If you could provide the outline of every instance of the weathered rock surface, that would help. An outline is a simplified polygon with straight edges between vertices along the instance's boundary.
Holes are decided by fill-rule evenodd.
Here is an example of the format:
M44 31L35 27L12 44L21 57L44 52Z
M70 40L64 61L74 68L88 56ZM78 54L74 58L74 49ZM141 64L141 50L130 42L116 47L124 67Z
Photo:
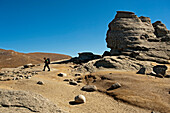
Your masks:
M118 55L122 54L124 55L128 55L137 59L140 60L154 61L160 63L170 63L168 60L170 59L170 39L169 30L166 29L166 26L159 21L156 22L152 25L151 21L149 17L138 17L132 12L121 11L117 11L117 13L115 17L109 25L109 29L107 33L107 37L106 40L108 48L111 48L111 54L114 55Z
M61 110L54 104L47 99L46 99L40 95L35 94L33 93L22 91L13 91L0 89L0 112L3 113L35 113L66 113L65 111Z

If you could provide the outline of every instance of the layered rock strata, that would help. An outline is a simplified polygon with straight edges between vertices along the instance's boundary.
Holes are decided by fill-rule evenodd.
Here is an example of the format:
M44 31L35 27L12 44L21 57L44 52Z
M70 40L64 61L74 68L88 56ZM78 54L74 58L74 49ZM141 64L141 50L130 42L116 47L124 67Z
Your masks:
M145 16L138 17L132 12L121 11L117 11L117 13L115 17L109 24L109 29L107 32L107 36L106 40L107 44L107 47L111 49L111 55L119 55L121 54L130 56L135 58L139 60L154 61L160 63L169 63L170 55L170 31L168 30L167 30L166 26L159 21L156 22L152 24L150 18L148 17L143 17Z

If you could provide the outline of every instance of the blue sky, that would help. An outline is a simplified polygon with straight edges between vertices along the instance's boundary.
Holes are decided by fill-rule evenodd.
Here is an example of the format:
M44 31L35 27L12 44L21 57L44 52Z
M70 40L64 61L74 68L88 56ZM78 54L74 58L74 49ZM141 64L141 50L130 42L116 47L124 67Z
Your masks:
M11 49L20 52L26 52L24 53L33 52L49 52L65 54L73 56L76 56L78 52L90 51L98 54L102 54L105 50L109 50L106 46L105 40L109 22L113 19L117 11L121 10L126 11L133 11L136 15L141 16L145 16L150 17L153 22L160 20L170 29L170 1L168 0L111 0L0 0L0 48L7 49Z

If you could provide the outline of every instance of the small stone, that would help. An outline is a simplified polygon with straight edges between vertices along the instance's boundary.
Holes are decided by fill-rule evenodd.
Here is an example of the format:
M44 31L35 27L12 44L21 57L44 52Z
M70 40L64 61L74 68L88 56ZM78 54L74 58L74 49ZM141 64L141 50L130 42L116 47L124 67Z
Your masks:
M30 79L32 77L28 76L27 75L26 79Z
M69 84L72 85L77 85L77 82L75 81L70 81Z
M87 86L83 86L81 90L85 91L92 92L97 90L97 87L94 85L85 85Z
M75 76L81 76L81 74L75 74Z
M121 87L122 86L118 83L114 83L116 84L112 84L110 88L107 90L111 90L116 89Z
M86 101L86 99L84 95L79 95L75 97L75 102L78 103L85 103Z
M82 83L82 80L78 80L77 83Z
M67 74L63 73L59 73L58 76L63 77L67 76Z
M42 81L38 81L37 84L42 85L44 85L44 82Z

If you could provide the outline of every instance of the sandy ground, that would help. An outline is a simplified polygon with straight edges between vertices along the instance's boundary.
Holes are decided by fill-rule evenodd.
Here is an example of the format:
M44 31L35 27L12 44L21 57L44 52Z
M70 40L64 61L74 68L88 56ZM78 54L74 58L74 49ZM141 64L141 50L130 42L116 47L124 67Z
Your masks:
M69 75L70 71L70 65L72 64L51 64L51 71L49 72L39 72L39 74L34 76L30 79L24 79L16 81L0 81L0 88L6 89L23 90L32 92L40 94L46 98L47 98L57 105L62 109L70 112L71 113L151 113L152 109L134 105L126 100L126 102L121 101L122 98L122 101L125 94L126 96L127 91L120 93L122 90L117 92L117 95L121 95L119 99L114 99L112 94L113 92L108 94L105 90L108 86L109 85L104 86L100 84L100 80L95 83L98 88L99 86L99 88L101 92L87 92L79 90L86 84L85 80L84 83L80 83L76 86L69 85L69 83L64 81L63 80L67 78L72 79L76 78L75 77L71 75ZM83 94L86 98L87 102L84 104L75 105L71 105L70 102L74 101L74 97L78 95ZM99 79L101 75L106 75L110 73L115 73L113 74L119 75L127 74L127 72L121 73L123 72L115 71L108 71L106 72L100 71L96 73L94 73L94 75L99 77ZM56 75L61 72L68 73L68 77L60 77ZM46 84L40 85L36 84L37 82L38 81L42 81ZM36 67L33 69L41 69L44 67L42 66L38 66L40 67ZM138 76L140 75L129 74L130 77L133 78L133 76ZM125 89L129 82L125 82L124 85ZM169 103L170 106L170 104L168 99L166 100L165 102ZM166 99L170 97L169 95L166 95ZM166 84L162 84L167 86L168 88L169 86L170 85ZM165 83L170 82L168 79ZM156 79L152 77L151 77L154 81ZM138 90L134 90L136 89L135 87L133 91L138 91ZM119 82L123 84L122 80ZM143 90L146 89L144 85ZM120 79L120 76L116 77ZM147 75L146 77L143 77L148 79ZM107 82L102 82L105 83L109 83Z

